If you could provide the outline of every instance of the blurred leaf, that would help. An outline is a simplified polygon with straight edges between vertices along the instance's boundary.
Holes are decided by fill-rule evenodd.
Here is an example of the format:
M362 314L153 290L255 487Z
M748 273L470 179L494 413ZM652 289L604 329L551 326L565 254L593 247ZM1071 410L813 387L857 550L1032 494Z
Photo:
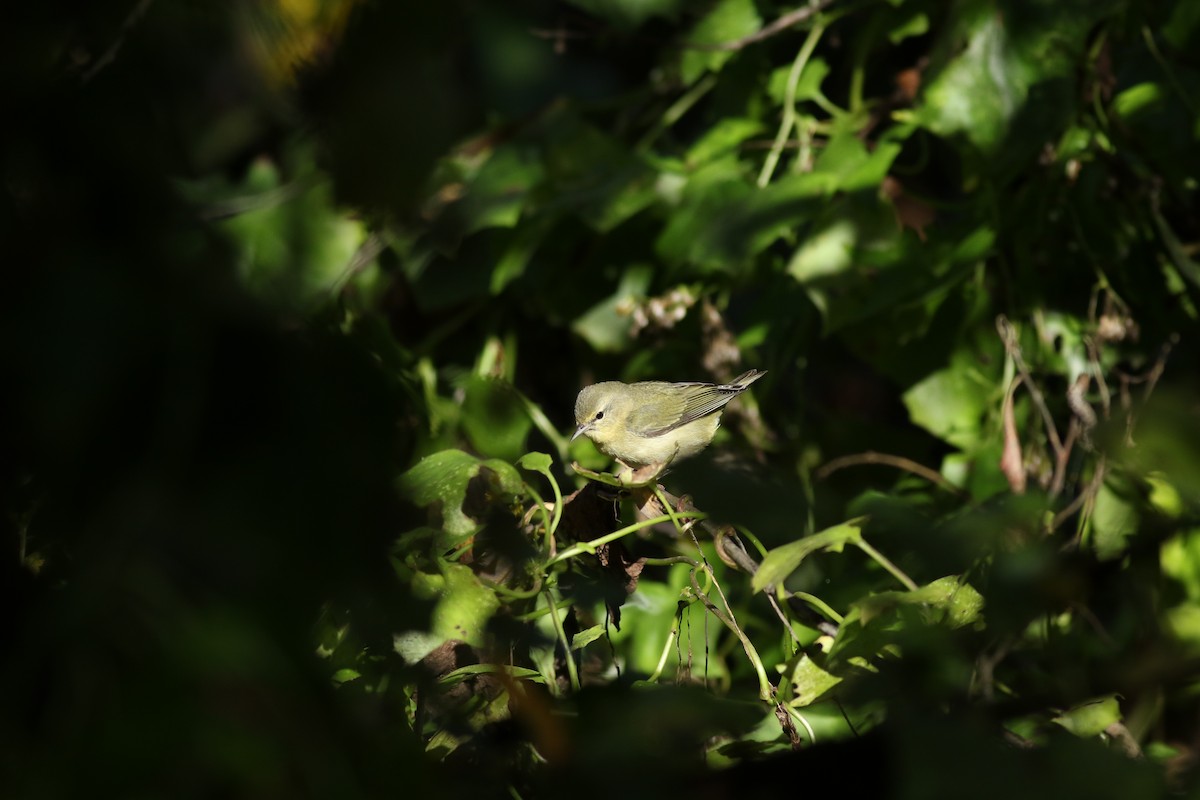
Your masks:
M506 461L515 461L525 449L526 439L532 427L532 422L519 395L511 385L496 379L471 376L467 383L463 406L462 425L473 447L483 456L500 458Z
M668 222L657 242L656 249L663 259L675 264L686 264L702 274L717 272L737 273L748 270L751 259L781 236L801 225L818 207L819 200L836 186L836 177L815 173L788 176L757 190L746 176L740 174L727 163L718 161L696 171L689 180L679 207Z
M676 18L682 5L682 0L567 0L572 4L589 12L621 29L630 30L638 27L654 17Z
M567 112L555 114L546 124L545 167L549 191L542 211L569 211L599 232L608 232L653 202L657 196L655 185L656 173L649 165L618 140Z
M686 157L686 163L693 168L734 151L739 144L764 130L763 124L757 120L733 117L721 119L700 138L689 150Z
M624 270L620 284L615 293L592 308L572 322L572 330L599 352L616 352L625 349L630 342L629 331L630 321L628 313L620 313L646 296L653 274L652 268L645 265L631 265Z
M797 84L794 98L797 103L812 99L820 94L821 85L830 72L830 67L824 59L814 56L807 63ZM792 67L788 65L776 68L770 75L767 88L767 94L776 105L783 105L787 95L787 85Z
M536 157L536 153L517 145L509 145L496 149L473 174L458 186L442 188L444 193L453 190L462 194L442 210L436 223L435 233L444 240L455 241L479 230L490 227L512 228L520 219L530 191L544 178L543 166Z
M718 71L735 54L731 51L707 50L701 46L723 44L756 32L761 25L761 19L752 0L717 0L705 16L698 21L687 36L686 43L693 46L684 50L681 60L680 69L684 83L690 85L706 71Z
M1122 554L1128 546L1128 539L1137 533L1139 525L1139 514L1132 485L1125 477L1109 474L1097 493L1088 526L1091 538L1090 542L1098 558L1105 560L1114 558Z
M888 39L893 45L911 37L923 35L929 31L930 24L927 14L914 11L900 24L891 29L888 34Z
M957 576L945 576L913 591L876 593L862 599L854 605L860 610L860 618L864 624L898 606L917 606L922 608L935 609L942 612L930 621L947 623L953 629L978 621L984 605L984 599L974 588Z
M1123 91L1113 99L1112 108L1116 114L1128 120L1132 119L1140 113L1161 106L1166 96L1166 89L1159 84L1146 81Z

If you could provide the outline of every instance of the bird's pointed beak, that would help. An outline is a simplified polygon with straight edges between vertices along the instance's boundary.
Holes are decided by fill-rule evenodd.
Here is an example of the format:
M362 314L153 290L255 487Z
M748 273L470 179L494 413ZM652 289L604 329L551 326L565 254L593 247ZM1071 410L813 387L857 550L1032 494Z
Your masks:
M590 423L583 423L578 426L571 438L571 442L583 435L592 428L591 427Z

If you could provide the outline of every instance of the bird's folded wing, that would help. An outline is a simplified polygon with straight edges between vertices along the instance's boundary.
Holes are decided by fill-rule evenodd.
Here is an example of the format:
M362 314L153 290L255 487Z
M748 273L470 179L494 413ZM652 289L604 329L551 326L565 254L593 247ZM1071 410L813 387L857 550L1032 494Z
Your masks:
M672 407L665 410L660 404L655 410L657 426L638 425L636 418L639 412L635 411L630 429L641 431L643 436L650 437L662 436L689 423L720 410L745 388L726 385L696 384L686 392L681 392L678 402ZM660 424L667 419L673 419L670 423Z

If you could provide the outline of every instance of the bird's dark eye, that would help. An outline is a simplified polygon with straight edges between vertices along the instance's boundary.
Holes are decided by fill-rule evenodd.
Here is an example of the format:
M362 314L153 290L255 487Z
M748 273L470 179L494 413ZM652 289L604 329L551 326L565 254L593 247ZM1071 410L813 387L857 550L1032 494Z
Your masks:
M595 419L598 420L602 419L604 416L604 411L600 411L596 413Z

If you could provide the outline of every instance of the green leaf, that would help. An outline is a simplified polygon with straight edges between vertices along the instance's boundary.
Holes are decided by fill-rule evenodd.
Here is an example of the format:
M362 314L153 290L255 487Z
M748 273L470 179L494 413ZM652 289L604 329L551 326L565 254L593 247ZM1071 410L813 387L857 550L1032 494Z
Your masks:
M832 177L828 191L859 191L867 189L877 189L901 149L901 143L897 141L879 142L872 151L868 150L855 131L848 130L832 138L814 165L815 171Z
M182 190L199 201L209 203L210 211L221 219L216 226L233 241L238 255L238 269L243 283L253 294L271 303L302 308L328 296L346 272L348 265L367 235L364 225L337 206L329 180L313 174L312 155L302 152L295 155L300 174L285 180L278 164L263 157L252 164L243 184L215 193L210 186L186 185Z
M980 593L958 576L946 576L910 592L883 592L867 596L853 604L859 609L861 622L865 625L875 618L899 606L919 606L940 611L933 621L947 624L954 629L978 621L984 606L984 599Z
M1148 82L1143 82L1123 91L1113 98L1112 105L1113 111L1127 121L1132 121L1138 114L1160 108L1166 99L1168 94L1167 89L1158 83Z
M434 634L427 631L406 631L393 636L393 649L406 664L412 665L418 663L441 645L444 641L443 637Z
M813 56L805 66L797 85L794 97L797 103L819 97L821 85L832 69L824 59ZM767 94L777 106L785 102L787 95L787 85L792 68L791 64L775 69L771 74L768 81Z
M695 167L735 150L740 143L764 130L764 125L760 121L744 118L733 117L721 119L700 138L688 151L686 161L689 166Z
M1140 517L1134 489L1130 481L1123 476L1108 474L1096 496L1093 511L1088 524L1091 536L1090 543L1099 559L1106 560L1118 557L1124 553L1129 539L1137 533Z
M483 461L460 450L444 450L426 457L399 477L400 492L418 506L431 507L440 514L442 529L453 535L462 535L474 532L479 524L464 512L463 505L470 485L474 482L480 498L489 502L499 502L521 495L524 487L519 474L509 463L496 459Z
M752 580L753 591L761 591L768 586L781 584L791 573L795 571L806 557L814 553L822 551L840 552L846 543L853 543L861 540L861 523L866 519L860 517L830 528L799 540L780 546L768 552Z
M443 562L442 567L445 580L431 617L431 632L445 640L453 639L478 646L483 644L483 634L487 622L500 607L500 603L494 591L483 585L468 565Z
M735 40L755 32L761 27L761 19L752 0L719 0L695 26L685 40L688 45L716 45ZM699 47L687 47L683 52L680 69L684 83L690 85L707 71L718 71L734 55L734 51L708 50Z
M511 145L496 149L461 188L462 196L444 208L436 226L443 237L461 238L479 230L490 227L513 227L520 218L529 193L544 177L543 166L533 152L523 147Z
M572 4L610 23L621 30L633 30L654 17L675 18L679 13L683 0L567 0Z
M888 39L894 45L908 38L923 35L928 32L930 26L928 16L923 13L914 13L904 21L888 31Z
M543 676L535 670L503 664L471 664L456 669L439 678L439 683L444 686L460 683L473 676L491 674L503 674L516 679L533 681L539 683L545 683Z
M462 407L462 421L463 429L475 450L484 456L500 458L509 461L516 459L525 448L526 439L532 427L532 422L519 395L511 385L502 381L472 375L466 386L466 392Z
M635 264L626 268L617 291L576 319L572 324L572 330L599 352L620 352L630 343L629 332L630 319L627 313L623 313L631 304L644 298L653 276L653 269L649 265Z
M553 116L546 124L545 160L547 181L543 212L571 212L598 232L608 232L655 201L657 173L648 163L611 135L585 122L570 112L564 111Z
M801 707L810 705L843 680L819 667L806 653L797 663L791 679L795 696L791 702L793 706Z
M584 648L589 644L603 637L606 633L606 629L604 625L596 625L577 633L572 638L572 650L580 650Z
M1111 694L1085 702L1056 717L1052 721L1078 737L1087 738L1099 735L1110 725L1122 719L1117 694Z
M980 374L973 354L963 348L954 352L950 366L931 374L904 393L903 400L913 422L938 437L960 448L968 449L975 445L984 433L981 423L983 417L993 406L997 387L988 377Z
M361 673L351 668L340 668L332 675L332 681L338 685L353 681L361 677Z
M531 452L524 455L516 461L516 466L530 471L537 472L550 477L550 468L553 462L552 458L547 454L539 452Z
M677 264L686 264L700 273L726 272L735 273L747 270L755 256L782 236L796 229L818 210L826 194L836 187L836 178L827 174L813 173L787 176L762 189L755 188L745 175L735 172L725 162L717 161L696 172L689 181L680 204L671 217L656 243L656 249L664 260Z

